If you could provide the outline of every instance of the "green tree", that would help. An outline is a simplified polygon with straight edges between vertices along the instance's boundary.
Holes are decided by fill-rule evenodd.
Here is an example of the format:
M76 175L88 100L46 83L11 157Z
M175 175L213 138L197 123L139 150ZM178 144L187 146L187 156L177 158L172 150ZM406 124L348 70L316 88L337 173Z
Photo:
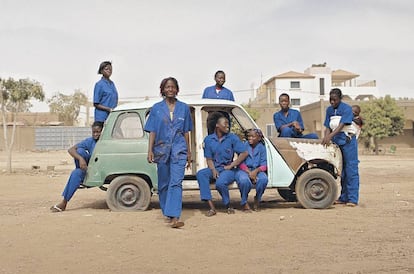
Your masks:
M372 139L376 154L378 154L378 140L385 138L399 135L403 132L404 122L404 114L401 108L397 107L396 100L387 95L385 97L362 103L361 108L362 112L361 115L364 119L363 129L361 133L361 137L369 142L370 142Z
M256 109L249 107L249 105L242 105L243 107L246 111L251 117L254 121L257 121L260 117L260 112Z
M65 125L69 126L73 126L79 115L81 106L86 106L88 99L86 95L79 90L75 90L72 95L67 95L60 93L57 94L47 101L51 113L58 113L59 121L63 121Z
M27 112L31 106L30 100L35 99L40 101L44 101L44 94L43 89L40 83L36 81L28 79L24 79L14 80L12 77L6 80L0 79L1 103L1 111L3 124L3 128L5 147L7 154L7 170L10 174L12 171L12 151L14 143L17 117L19 112ZM11 135L9 138L7 122L12 122L12 130ZM9 117L12 121L7 121Z

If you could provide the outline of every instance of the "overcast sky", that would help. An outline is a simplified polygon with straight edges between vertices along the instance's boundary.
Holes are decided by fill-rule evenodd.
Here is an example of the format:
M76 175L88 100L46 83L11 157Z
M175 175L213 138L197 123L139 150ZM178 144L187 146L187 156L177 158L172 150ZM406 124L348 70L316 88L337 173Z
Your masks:
M113 61L113 74L111 78L115 83L121 99L141 98L146 96L155 97L159 95L159 86L161 79L172 75L178 79L180 86L179 99L191 95L199 97L205 87L214 84L213 75L216 70L225 70L227 78L226 86L235 92L236 101L240 103L247 102L251 92L242 92L256 87L271 77L291 70L301 72L313 64L326 62L331 69L342 69L359 74L361 80L376 80L381 95L389 94L395 97L413 97L414 77L414 0L343 0L239 0L229 1L163 0L157 1L121 0L117 1L97 0L73 0L69 1L47 0L0 0L0 77L31 78L42 83L47 99L59 92L70 94L76 89L80 89L92 98L94 84L101 77L96 73L100 62L106 60ZM34 111L42 108L38 104Z

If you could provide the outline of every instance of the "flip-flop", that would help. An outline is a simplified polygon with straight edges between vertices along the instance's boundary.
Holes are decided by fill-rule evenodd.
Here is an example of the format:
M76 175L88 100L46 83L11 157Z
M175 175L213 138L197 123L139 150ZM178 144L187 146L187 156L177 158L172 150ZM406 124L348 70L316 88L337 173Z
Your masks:
M180 221L174 221L173 223L172 221L171 228L179 228L184 226L184 222Z
M54 205L49 209L54 213L63 212L63 210L56 205Z
M227 207L227 213L230 214L235 214L235 210L233 208L229 207L228 209Z
M211 217L217 214L215 210L211 209L205 214L207 217Z
M355 203L349 202L345 204L347 205L345 206L351 207L355 207L358 205Z
M336 200L334 203L334 204L341 205L342 203L342 205L347 203L345 202L340 200Z

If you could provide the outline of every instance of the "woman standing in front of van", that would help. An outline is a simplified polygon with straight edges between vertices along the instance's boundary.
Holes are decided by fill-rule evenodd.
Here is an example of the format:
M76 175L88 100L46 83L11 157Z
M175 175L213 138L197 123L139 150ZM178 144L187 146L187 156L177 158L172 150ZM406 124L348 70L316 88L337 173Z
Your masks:
M160 92L163 100L152 107L147 121L144 130L149 133L149 137L148 154L147 159L149 163L157 163L158 185L158 190L160 205L163 215L166 217L172 228L178 228L183 226L184 222L180 221L180 217L182 209L182 182L184 177L185 169L191 162L191 155L189 143L189 133L192 129L192 123L190 111L188 105L176 99L179 89L178 83L175 78L170 77L162 80L160 87Z

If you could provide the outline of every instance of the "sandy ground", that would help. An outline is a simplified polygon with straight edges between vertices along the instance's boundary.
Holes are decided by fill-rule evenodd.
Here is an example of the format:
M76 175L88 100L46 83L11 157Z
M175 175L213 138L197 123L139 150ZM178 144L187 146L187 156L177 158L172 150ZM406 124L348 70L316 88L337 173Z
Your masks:
M338 206L325 210L308 210L282 200L273 188L266 191L261 211L249 214L237 210L235 215L228 215L221 211L214 217L205 217L206 206L199 201L198 192L184 192L183 217L186 225L180 230L168 228L162 219L157 198L153 197L150 209L144 212L110 212L105 201L105 192L95 188L78 191L64 213L50 213L49 207L60 200L60 196L72 166L70 158L65 151L15 153L13 163L16 172L12 174L0 173L0 273L414 273L414 149L393 155L361 155L360 172L361 176L360 205L355 208ZM0 152L0 171L5 168L5 152ZM234 205L238 206L239 194L235 191L231 193ZM32 165L39 165L41 170L31 170ZM47 166L54 166L54 171L47 171Z

